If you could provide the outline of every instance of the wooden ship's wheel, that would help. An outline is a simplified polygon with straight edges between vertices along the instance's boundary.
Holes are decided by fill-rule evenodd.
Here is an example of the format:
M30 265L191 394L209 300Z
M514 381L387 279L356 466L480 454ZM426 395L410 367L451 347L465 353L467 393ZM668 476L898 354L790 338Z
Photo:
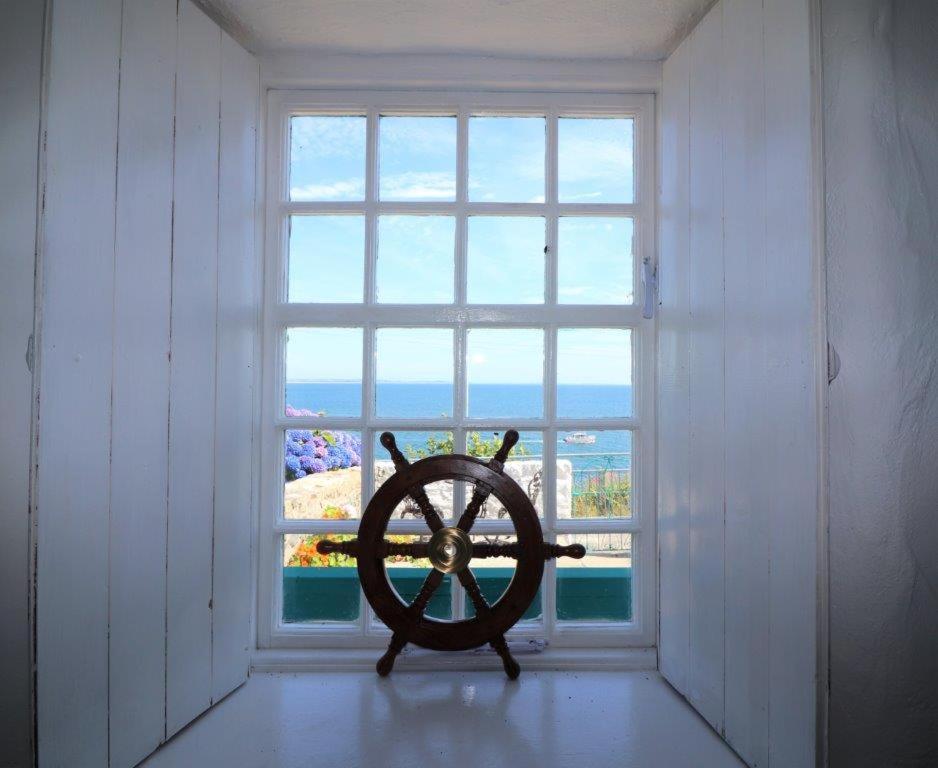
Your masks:
M412 464L402 455L391 432L382 433L380 443L390 452L396 472L377 490L362 516L357 539L341 542L322 540L316 546L322 555L335 552L355 557L363 590L376 615L393 631L387 652L377 661L376 670L382 677L390 674L396 657L408 642L434 650L462 651L488 644L499 654L509 678L516 679L521 667L511 655L504 635L523 615L537 594L546 560L562 556L584 558L586 549L581 545L561 546L544 542L541 527L532 503L516 482L504 473L504 462L519 438L517 431L509 430L495 456L487 461L459 454L430 456ZM425 616L428 603L447 573L455 574L474 606L475 616L466 620L444 621ZM516 543L473 543L469 534L483 504L492 494L505 509L515 528ZM429 559L432 568L412 603L404 602L390 583L383 559L401 556ZM454 527L447 527L426 493L425 486L443 480L468 482L475 486L470 501ZM473 558L507 557L516 560L515 572L504 594L490 606L469 566ZM396 507L408 496L416 503L432 534L427 542L397 543L385 540L386 527Z

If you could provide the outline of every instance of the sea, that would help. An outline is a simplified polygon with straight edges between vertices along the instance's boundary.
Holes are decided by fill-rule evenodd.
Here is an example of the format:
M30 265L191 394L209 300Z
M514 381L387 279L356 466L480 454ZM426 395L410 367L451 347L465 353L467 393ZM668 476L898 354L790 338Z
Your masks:
M558 432L556 454L571 461L576 479L582 482L595 473L606 471L624 472L631 469L632 453L631 432L623 430L597 430L584 427L576 431L594 437L594 442L569 442L571 432ZM453 407L453 386L446 383L387 383L378 381L376 385L376 415L380 418L434 418L451 414ZM468 414L470 418L513 419L536 418L542 416L543 388L540 384L470 384L468 392ZM598 385L558 385L557 414L568 419L632 416L632 388L628 386ZM347 382L287 382L285 403L298 409L303 408L333 416L360 416L362 389L360 384ZM443 436L441 432L401 430L395 432L399 446L424 447L430 435ZM543 455L544 432L521 432L521 442L527 458L537 458ZM478 429L480 436L485 439L501 436L498 431ZM377 434L375 457L382 458L384 450L377 442Z

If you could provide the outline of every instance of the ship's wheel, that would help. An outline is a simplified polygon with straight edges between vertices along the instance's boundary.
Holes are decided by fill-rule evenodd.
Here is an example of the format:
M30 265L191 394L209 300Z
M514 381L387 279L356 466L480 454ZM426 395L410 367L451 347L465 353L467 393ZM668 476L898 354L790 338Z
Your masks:
M532 503L516 482L504 473L504 462L519 438L517 431L508 430L496 455L487 461L460 454L430 456L412 464L402 455L391 432L382 433L380 443L389 451L396 471L375 493L362 516L357 539L343 542L321 540L316 547L323 554L339 552L356 558L362 588L375 613L393 631L389 647L375 667L381 676L390 674L396 657L408 642L434 650L462 651L488 644L499 654L509 678L516 679L521 667L511 655L504 634L523 616L538 592L545 560L562 556L584 558L586 549L581 545L561 546L544 542L541 527ZM425 616L428 603L447 573L455 574L474 606L475 616L466 620L444 621ZM482 506L491 494L505 509L514 526L516 541L511 543L473 543L469 533ZM427 558L433 567L413 601L407 604L390 583L384 561L387 557ZM444 480L468 482L474 486L470 501L455 526L447 527L427 495L426 486ZM429 541L404 544L385 540L386 528L396 506L408 496L417 504L431 534ZM474 558L510 558L516 561L515 573L503 595L493 605L488 603L469 565Z

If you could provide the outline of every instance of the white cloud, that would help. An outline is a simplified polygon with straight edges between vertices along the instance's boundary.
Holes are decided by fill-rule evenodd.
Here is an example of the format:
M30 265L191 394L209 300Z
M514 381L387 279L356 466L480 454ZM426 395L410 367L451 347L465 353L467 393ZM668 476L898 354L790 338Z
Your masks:
M451 200L455 198L455 174L444 172L406 172L381 177L380 194L383 199L406 200Z
M291 143L294 148L315 157L364 157L365 141L365 118L352 116L297 116L291 120Z
M326 200L364 200L364 188L361 180L352 179L320 184L311 184L292 186L290 190L290 198L295 201Z

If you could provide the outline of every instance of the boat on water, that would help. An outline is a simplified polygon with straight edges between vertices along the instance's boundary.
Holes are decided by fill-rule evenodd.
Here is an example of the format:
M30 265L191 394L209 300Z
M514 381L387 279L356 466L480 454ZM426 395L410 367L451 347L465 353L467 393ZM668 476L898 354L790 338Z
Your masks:
M574 432L564 437L562 442L570 444L593 444L596 440L596 436L581 431L579 432Z

